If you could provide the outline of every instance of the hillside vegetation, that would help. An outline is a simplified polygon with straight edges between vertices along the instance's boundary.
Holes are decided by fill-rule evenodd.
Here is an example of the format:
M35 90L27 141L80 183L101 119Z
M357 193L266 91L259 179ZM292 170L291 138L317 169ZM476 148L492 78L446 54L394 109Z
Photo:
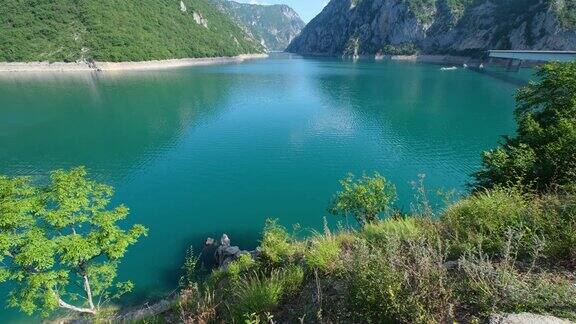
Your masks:
M134 61L194 57L232 56L247 53L258 53L263 51L263 47L247 35L226 16L214 8L204 0L101 0L97 1L83 0L3 0L0 9L0 61L63 61L67 62L81 60L114 61Z

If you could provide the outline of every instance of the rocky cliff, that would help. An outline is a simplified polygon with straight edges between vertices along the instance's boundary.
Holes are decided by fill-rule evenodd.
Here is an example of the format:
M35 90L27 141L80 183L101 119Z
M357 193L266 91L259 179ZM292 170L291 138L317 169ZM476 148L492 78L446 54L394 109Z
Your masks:
M265 47L269 50L284 50L288 45L301 31L305 24L294 10L288 6L284 5L262 5L241 3L225 0L211 0L216 7L227 14L246 32L261 43Z
M429 54L480 55L488 49L531 49L572 50L576 49L576 0L331 0L324 10L307 25L299 36L288 47L286 51L303 54L328 55L341 55L345 56L383 54L407 54L424 53Z

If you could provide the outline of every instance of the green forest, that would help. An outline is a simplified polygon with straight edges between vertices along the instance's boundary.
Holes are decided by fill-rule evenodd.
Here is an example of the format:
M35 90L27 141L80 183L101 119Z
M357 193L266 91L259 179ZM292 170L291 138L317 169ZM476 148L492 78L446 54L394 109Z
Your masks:
M138 2L127 0L104 0L100 1L78 0L5 0L0 7L0 61L55 61L72 62L80 60L113 61L140 61L158 59L231 56L248 53L259 53L264 50L258 43L249 37L225 15L214 8L204 0L183 0L185 11L181 6L180 1L170 0L143 0ZM206 26L195 21L195 14L206 22Z

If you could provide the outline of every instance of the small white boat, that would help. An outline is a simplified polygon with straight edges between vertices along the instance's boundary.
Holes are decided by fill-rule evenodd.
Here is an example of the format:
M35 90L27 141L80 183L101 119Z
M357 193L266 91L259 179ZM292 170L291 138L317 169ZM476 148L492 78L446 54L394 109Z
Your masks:
M443 71L450 70L455 70L458 68L455 66L452 66L448 67L442 67L439 69Z

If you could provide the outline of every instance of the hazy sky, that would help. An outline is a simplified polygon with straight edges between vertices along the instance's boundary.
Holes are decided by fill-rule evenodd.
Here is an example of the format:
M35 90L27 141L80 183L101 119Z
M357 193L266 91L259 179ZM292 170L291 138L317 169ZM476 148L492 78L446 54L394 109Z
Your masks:
M288 5L294 9L306 23L307 23L319 13L328 2L328 0L235 0L241 2L251 3L266 4L284 4Z

